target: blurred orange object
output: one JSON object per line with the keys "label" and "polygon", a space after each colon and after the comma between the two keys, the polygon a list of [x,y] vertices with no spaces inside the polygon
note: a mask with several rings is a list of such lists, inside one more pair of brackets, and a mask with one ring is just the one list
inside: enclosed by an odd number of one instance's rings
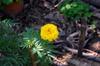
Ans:
{"label": "blurred orange object", "polygon": [[6,13],[10,14],[11,15],[16,15],[22,11],[23,9],[23,3],[21,2],[13,2],[13,3],[6,6],[5,7],[4,9]]}

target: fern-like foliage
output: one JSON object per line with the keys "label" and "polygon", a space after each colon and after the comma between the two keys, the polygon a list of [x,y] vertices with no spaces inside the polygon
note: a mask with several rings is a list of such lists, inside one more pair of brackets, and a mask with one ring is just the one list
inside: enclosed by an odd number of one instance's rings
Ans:
{"label": "fern-like foliage", "polygon": [[31,48],[32,53],[34,54],[37,60],[38,61],[36,61],[38,65],[39,63],[39,66],[50,66],[51,62],[52,62],[52,58],[50,58],[54,55],[53,52],[55,51],[54,48],[53,44],[52,44],[47,41],[42,40],[40,36],[40,32],[38,31],[33,30],[35,29],[29,28],[31,29],[26,29],[26,30],[23,34],[23,40],[24,44],[23,42],[23,47],[30,48]]}
{"label": "fern-like foliage", "polygon": [[0,60],[0,66],[31,66],[31,64],[28,51],[27,49],[22,49],[20,46],[21,42],[19,41],[21,40],[19,36],[18,37],[18,33],[17,35],[13,30],[12,27],[13,23],[12,25],[12,20],[4,19],[6,20],[0,21],[0,55],[1,53]]}

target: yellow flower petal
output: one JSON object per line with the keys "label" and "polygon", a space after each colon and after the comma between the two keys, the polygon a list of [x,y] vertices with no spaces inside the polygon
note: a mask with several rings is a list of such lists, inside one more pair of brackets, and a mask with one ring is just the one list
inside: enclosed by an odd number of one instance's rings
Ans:
{"label": "yellow flower petal", "polygon": [[41,27],[41,38],[44,40],[52,41],[57,39],[59,35],[59,32],[56,25],[52,24],[47,24]]}

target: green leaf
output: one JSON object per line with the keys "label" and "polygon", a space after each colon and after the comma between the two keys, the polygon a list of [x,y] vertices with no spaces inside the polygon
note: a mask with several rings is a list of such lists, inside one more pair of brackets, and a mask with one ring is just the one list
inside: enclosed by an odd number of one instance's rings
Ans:
{"label": "green leaf", "polygon": [[67,2],[62,2],[58,7],[59,11],[66,17],[70,20],[79,20],[81,18],[85,18],[83,19],[90,17],[91,17],[91,12],[89,10],[89,5],[81,1],[72,0],[74,1],[70,2],[65,1]]}
{"label": "green leaf", "polygon": [[12,3],[14,1],[12,0],[2,0],[3,3],[7,5]]}

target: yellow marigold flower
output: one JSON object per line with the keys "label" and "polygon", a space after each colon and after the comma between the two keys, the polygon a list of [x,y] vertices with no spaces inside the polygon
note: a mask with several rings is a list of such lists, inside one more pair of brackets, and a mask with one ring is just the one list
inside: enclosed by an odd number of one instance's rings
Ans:
{"label": "yellow marigold flower", "polygon": [[44,40],[52,41],[57,39],[59,34],[59,32],[56,25],[52,24],[47,24],[41,27],[41,38]]}

